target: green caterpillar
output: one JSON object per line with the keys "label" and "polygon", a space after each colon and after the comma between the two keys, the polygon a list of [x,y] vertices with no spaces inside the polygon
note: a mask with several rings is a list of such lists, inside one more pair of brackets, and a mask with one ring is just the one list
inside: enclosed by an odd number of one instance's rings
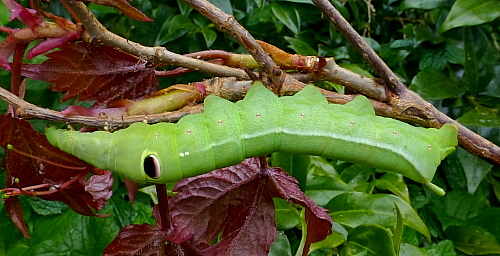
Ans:
{"label": "green caterpillar", "polygon": [[431,183],[437,167],[444,158],[455,149],[457,142],[457,129],[451,125],[445,125],[440,129],[415,127],[393,119],[376,116],[368,99],[360,95],[346,105],[329,104],[319,90],[313,86],[308,86],[294,96],[278,98],[260,83],[255,83],[244,99],[236,103],[211,95],[205,99],[205,113],[188,115],[175,124],[171,123],[162,123],[151,125],[143,123],[135,123],[128,128],[111,133],[103,131],[88,133],[51,129],[47,130],[47,138],[54,145],[102,169],[109,169],[137,182],[163,183],[175,181],[239,163],[246,158],[268,154],[276,151],[323,156],[350,162],[367,164],[377,168],[400,173],[413,180],[424,184],[439,194],[444,194],[443,190]]}

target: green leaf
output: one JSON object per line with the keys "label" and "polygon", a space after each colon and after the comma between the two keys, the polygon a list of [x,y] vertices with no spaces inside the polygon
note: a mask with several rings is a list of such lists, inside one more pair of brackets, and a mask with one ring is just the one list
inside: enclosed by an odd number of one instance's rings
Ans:
{"label": "green leaf", "polygon": [[498,109],[494,109],[481,106],[477,106],[474,109],[469,111],[456,120],[460,123],[466,125],[473,125],[489,127],[500,127],[500,114]]}
{"label": "green leaf", "polygon": [[371,193],[373,189],[374,184],[371,182],[369,182],[375,174],[375,170],[369,166],[356,164],[347,168],[342,172],[340,177],[344,181],[355,190],[362,192]]}
{"label": "green leaf", "polygon": [[347,191],[352,191],[353,189],[342,180],[331,164],[327,163],[323,158],[317,157],[311,157],[311,162],[310,171],[308,175],[308,178],[306,190],[306,195],[318,205],[325,205],[333,198],[338,195]]}
{"label": "green leaf", "polygon": [[313,4],[311,5],[315,4],[310,0],[276,0],[279,1],[290,2],[297,3]]}
{"label": "green leaf", "polygon": [[449,240],[446,240],[442,241],[438,242],[440,243],[430,245],[429,247],[423,248],[428,254],[430,256],[455,256],[457,255],[455,251],[454,250],[453,242]]}
{"label": "green leaf", "polygon": [[296,178],[299,183],[299,188],[304,192],[307,185],[307,177],[311,163],[311,156],[307,155],[294,154],[282,152],[276,152],[271,155],[271,162],[272,166],[278,167],[278,166],[288,173],[292,176]]}
{"label": "green leaf", "polygon": [[431,10],[437,8],[445,6],[448,2],[448,0],[406,0],[401,4],[400,8],[403,10],[410,9],[410,8],[419,9]]}
{"label": "green leaf", "polygon": [[390,228],[394,228],[397,222],[395,204],[400,208],[403,219],[403,224],[416,230],[425,236],[430,240],[430,234],[428,229],[415,210],[406,202],[400,198],[393,195],[383,194],[377,194],[373,195],[356,192],[346,192],[332,199],[325,207],[331,211],[329,213],[336,222],[349,227],[354,227],[367,223],[379,225]]}
{"label": "green leaf", "polygon": [[444,48],[430,49],[423,52],[419,65],[420,69],[423,70],[428,69],[441,70],[446,67],[447,63],[460,64],[464,64],[465,60],[464,53],[463,49],[449,45]]}
{"label": "green leaf", "polygon": [[198,29],[198,27],[189,19],[187,15],[175,15],[170,19],[164,22],[160,33],[159,33],[155,42],[156,45],[162,45],[175,40],[181,37],[190,31]]}
{"label": "green leaf", "polygon": [[439,200],[443,203],[433,207],[433,211],[436,215],[440,222],[443,229],[453,225],[461,225],[467,222],[471,218],[476,216],[485,208],[487,204],[487,200],[484,194],[478,193],[471,195],[467,191],[458,189],[454,189],[449,192],[442,198]]}
{"label": "green leaf", "polygon": [[471,218],[469,223],[486,229],[493,235],[498,238],[500,238],[500,225],[492,225],[492,223],[500,223],[500,208],[496,207],[490,207],[479,213],[477,217]]}
{"label": "green leaf", "polygon": [[287,230],[297,226],[300,222],[300,213],[294,205],[290,203],[285,200],[278,198],[273,198],[275,206],[275,214],[276,222],[278,230]]}
{"label": "green leaf", "polygon": [[407,202],[410,203],[410,200],[408,188],[405,182],[404,177],[403,175],[396,173],[384,173],[380,178],[375,180],[375,186],[380,189],[384,190],[388,190],[400,197]]}
{"label": "green leaf", "polygon": [[455,83],[452,78],[446,75],[442,72],[437,70],[422,70],[414,77],[410,85],[410,89],[416,92],[421,96],[427,100],[432,100],[450,98],[455,98],[460,90]]}
{"label": "green leaf", "polygon": [[332,249],[336,248],[342,244],[346,241],[346,238],[340,233],[333,231],[327,238],[322,241],[314,243],[312,243],[309,250],[309,254],[317,250],[324,249]]}
{"label": "green leaf", "polygon": [[203,27],[205,28],[202,28],[202,33],[205,40],[205,41],[207,48],[210,48],[217,38],[217,33],[212,29],[207,27]]}
{"label": "green leaf", "polygon": [[279,232],[277,237],[274,243],[271,245],[270,250],[268,256],[292,256],[291,248],[290,245],[289,241],[287,237],[283,232]]}
{"label": "green leaf", "polygon": [[467,225],[463,226],[451,226],[446,229],[445,232],[446,237],[453,241],[456,248],[465,253],[471,255],[499,254],[500,254],[500,245],[495,237],[487,230],[483,228],[473,225]]}
{"label": "green leaf", "polygon": [[399,255],[399,251],[401,246],[402,236],[403,238],[403,229],[404,229],[401,211],[397,205],[398,204],[394,204],[396,209],[397,217],[397,223],[393,233],[394,233],[393,238],[394,248],[397,255]]}
{"label": "green leaf", "polygon": [[442,33],[453,28],[464,26],[472,26],[487,23],[495,19],[500,16],[500,1],[496,0],[457,0],[452,7],[450,12],[445,21],[440,29],[441,34]]}
{"label": "green leaf", "polygon": [[52,218],[46,218],[35,223],[33,227],[34,233],[28,249],[25,255],[68,255],[68,252],[79,252],[79,255],[100,255],[105,247],[111,242],[118,232],[121,227],[114,217],[104,218],[99,218],[80,215],[68,210],[62,214]]}
{"label": "green leaf", "polygon": [[6,25],[9,21],[9,19],[11,15],[10,11],[7,8],[3,2],[0,2],[0,25],[2,26]]}
{"label": "green leaf", "polygon": [[347,241],[348,241],[345,246],[342,250],[341,255],[367,255],[390,256],[397,256],[394,250],[393,243],[391,236],[388,230],[382,226],[371,224],[365,224],[357,227],[350,231]]}
{"label": "green leaf", "polygon": [[271,9],[276,18],[282,23],[296,35],[300,32],[300,17],[297,11],[293,5],[274,2],[271,2]]}
{"label": "green leaf", "polygon": [[68,209],[67,205],[59,201],[49,201],[38,198],[32,198],[28,201],[35,212],[41,215],[55,215],[63,213],[64,211]]}
{"label": "green leaf", "polygon": [[500,86],[498,86],[500,83],[500,65],[496,65],[494,68],[494,74],[491,81],[488,84],[485,91],[480,94],[482,95],[491,96],[493,97],[500,98]]}
{"label": "green leaf", "polygon": [[285,35],[285,39],[290,43],[290,46],[289,47],[294,50],[297,54],[308,56],[314,56],[318,55],[316,50],[315,50],[307,43],[298,39],[286,36]]}
{"label": "green leaf", "polygon": [[223,11],[228,14],[233,15],[233,9],[230,0],[207,0],[219,8]]}
{"label": "green leaf", "polygon": [[461,148],[457,148],[457,154],[458,158],[463,167],[464,172],[467,179],[467,185],[468,193],[473,194],[475,193],[479,185],[483,180],[487,173],[491,170],[492,166],[491,164]]}
{"label": "green leaf", "polygon": [[430,256],[426,252],[419,248],[413,245],[405,243],[402,243],[400,249],[398,256]]}
{"label": "green leaf", "polygon": [[194,8],[190,6],[190,5],[185,2],[181,0],[176,0],[176,1],[178,4],[179,9],[182,15],[186,15],[187,16]]}

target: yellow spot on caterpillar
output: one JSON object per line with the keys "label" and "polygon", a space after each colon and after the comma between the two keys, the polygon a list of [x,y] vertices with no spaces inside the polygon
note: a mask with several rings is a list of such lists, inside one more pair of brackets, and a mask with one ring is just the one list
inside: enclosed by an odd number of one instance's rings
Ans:
{"label": "yellow spot on caterpillar", "polygon": [[73,136],[70,136],[69,139],[71,142],[73,140]]}
{"label": "yellow spot on caterpillar", "polygon": [[429,144],[428,146],[429,150],[432,150],[432,146]]}
{"label": "yellow spot on caterpillar", "polygon": [[261,114],[260,113],[256,113],[256,117],[259,118],[261,117]]}
{"label": "yellow spot on caterpillar", "polygon": [[187,134],[192,134],[192,131],[191,130],[187,130]]}
{"label": "yellow spot on caterpillar", "polygon": [[190,153],[188,152],[183,152],[179,153],[179,155],[180,157],[189,156]]}
{"label": "yellow spot on caterpillar", "polygon": [[397,135],[397,131],[394,130],[393,133],[394,137],[395,136]]}
{"label": "yellow spot on caterpillar", "polygon": [[351,120],[350,123],[351,127],[352,126],[354,125],[354,121]]}
{"label": "yellow spot on caterpillar", "polygon": [[218,120],[218,124],[220,125],[224,122],[222,120]]}
{"label": "yellow spot on caterpillar", "polygon": [[301,118],[304,118],[306,116],[304,115],[306,114],[302,113],[300,114]]}
{"label": "yellow spot on caterpillar", "polygon": [[157,132],[155,135],[155,138],[159,138],[159,134]]}

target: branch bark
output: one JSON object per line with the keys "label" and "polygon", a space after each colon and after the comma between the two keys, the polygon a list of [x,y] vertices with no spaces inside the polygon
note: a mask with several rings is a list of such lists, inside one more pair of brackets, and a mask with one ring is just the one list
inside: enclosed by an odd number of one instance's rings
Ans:
{"label": "branch bark", "polygon": [[312,0],[319,9],[328,17],[330,21],[337,29],[351,44],[361,55],[377,72],[385,82],[390,89],[397,95],[399,95],[405,91],[406,87],[402,82],[375,52],[362,38],[329,1],[325,0]]}

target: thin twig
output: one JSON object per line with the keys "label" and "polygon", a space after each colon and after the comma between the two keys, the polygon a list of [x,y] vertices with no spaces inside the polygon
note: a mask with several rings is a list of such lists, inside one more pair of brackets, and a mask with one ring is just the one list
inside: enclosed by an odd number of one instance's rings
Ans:
{"label": "thin twig", "polygon": [[406,90],[406,86],[402,82],[394,73],[366,42],[362,38],[354,29],[343,17],[329,1],[325,0],[312,0],[323,13],[328,17],[331,22],[337,29],[351,44],[369,63],[377,72],[386,83],[389,88],[397,95],[399,95]]}

